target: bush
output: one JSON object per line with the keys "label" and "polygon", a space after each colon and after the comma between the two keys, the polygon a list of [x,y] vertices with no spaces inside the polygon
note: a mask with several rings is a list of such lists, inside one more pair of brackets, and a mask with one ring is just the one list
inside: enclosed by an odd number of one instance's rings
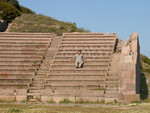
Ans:
{"label": "bush", "polygon": [[19,10],[21,10],[18,0],[0,0],[0,2],[9,3],[11,4]]}
{"label": "bush", "polygon": [[150,65],[150,59],[146,56],[144,56],[143,61],[146,63]]}
{"label": "bush", "polygon": [[18,0],[7,0],[8,3],[10,3],[19,10],[21,10],[21,8],[19,4]]}
{"label": "bush", "polygon": [[74,103],[67,98],[65,98],[58,103],[63,104]]}
{"label": "bush", "polygon": [[34,14],[36,13],[31,10],[25,7],[21,6],[21,12],[25,14]]}
{"label": "bush", "polygon": [[0,9],[0,16],[2,19],[8,21],[6,22],[10,22],[18,16],[22,15],[21,14],[21,12],[15,8],[12,4],[6,3],[1,2],[0,5],[1,6]]}

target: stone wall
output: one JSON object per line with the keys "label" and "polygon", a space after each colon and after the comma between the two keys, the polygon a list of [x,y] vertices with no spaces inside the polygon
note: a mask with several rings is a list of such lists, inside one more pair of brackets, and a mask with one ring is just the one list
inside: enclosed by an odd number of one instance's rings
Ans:
{"label": "stone wall", "polygon": [[133,101],[137,101],[140,100],[140,68],[140,57],[139,46],[138,33],[135,33],[130,36],[130,38],[124,44],[122,48],[122,50],[119,65],[119,101],[122,102],[128,103]]}
{"label": "stone wall", "polygon": [[6,31],[7,27],[7,22],[3,20],[0,20],[0,32],[2,32]]}
{"label": "stone wall", "polygon": [[7,102],[5,101],[13,102],[17,101],[18,102],[27,101],[27,89],[15,89],[17,90],[11,89],[0,89],[0,101],[2,101]]}

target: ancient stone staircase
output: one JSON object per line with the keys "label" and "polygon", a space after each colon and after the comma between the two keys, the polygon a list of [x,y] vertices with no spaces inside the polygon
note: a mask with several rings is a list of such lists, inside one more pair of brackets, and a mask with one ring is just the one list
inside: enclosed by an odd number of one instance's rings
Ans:
{"label": "ancient stone staircase", "polygon": [[[138,38],[137,32],[133,34],[130,39],[125,42],[117,39],[116,33],[111,34],[109,33],[104,34],[102,33],[66,33],[61,37],[56,36],[52,33],[0,33],[0,101],[24,101],[28,99],[39,100],[46,102],[49,101],[54,101],[59,102],[65,98],[75,102],[99,102],[104,101],[109,103],[118,101],[121,102],[131,102],[135,100],[139,100],[140,78],[139,51]],[[77,53],[75,52],[79,49],[82,50],[82,54],[88,59],[84,60],[84,64],[83,68],[79,69],[75,69],[75,62],[70,59]],[[124,79],[127,75],[127,81]]]}
{"label": "ancient stone staircase", "polygon": [[[48,101],[48,100],[52,99],[57,102],[58,102],[64,98],[67,98],[73,101],[100,101],[105,100],[106,81],[110,62],[113,54],[116,40],[116,34],[110,35],[109,33],[105,35],[101,33],[72,33],[70,34],[64,34],[61,44],[60,43],[58,51],[56,54],[52,64],[52,69],[51,67],[49,77],[46,81],[46,83],[44,86],[45,90],[42,91],[42,98],[41,96],[42,101]],[[84,67],[80,69],[76,69],[75,66],[74,61],[69,60],[76,54],[77,49],[82,49],[82,53],[87,59],[86,61],[85,59]]]}
{"label": "ancient stone staircase", "polygon": [[52,60],[53,60],[55,55],[58,50],[58,46],[62,39],[62,37],[60,36],[57,36],[53,37],[51,44],[48,49],[44,57],[44,59],[39,70],[36,75],[37,76],[34,76],[32,83],[32,85],[29,90],[28,97],[29,101],[31,99],[37,99],[37,101],[41,99],[41,92],[44,88],[45,81],[48,77],[50,72],[50,69],[52,65]]}
{"label": "ancient stone staircase", "polygon": [[119,73],[118,67],[120,66],[118,66],[120,59],[120,53],[114,53],[112,56],[112,57],[109,68],[108,75],[106,81],[106,85],[105,98],[105,102],[108,103],[113,103],[118,102],[118,82],[119,78],[118,71]]}

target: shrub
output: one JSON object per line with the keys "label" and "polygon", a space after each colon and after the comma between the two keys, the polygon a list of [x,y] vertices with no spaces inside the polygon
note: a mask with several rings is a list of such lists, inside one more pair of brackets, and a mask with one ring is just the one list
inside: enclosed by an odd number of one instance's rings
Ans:
{"label": "shrub", "polygon": [[15,8],[12,4],[6,3],[1,2],[0,5],[1,6],[0,9],[0,16],[2,19],[8,21],[6,22],[10,22],[18,16],[22,15],[21,14],[21,12]]}
{"label": "shrub", "polygon": [[25,14],[34,14],[36,13],[31,10],[25,7],[21,6],[21,12]]}
{"label": "shrub", "polygon": [[143,61],[146,63],[150,65],[150,59],[146,56],[144,56]]}
{"label": "shrub", "polygon": [[69,98],[65,98],[58,103],[62,104],[73,103],[73,102],[68,99]]}
{"label": "shrub", "polygon": [[22,110],[15,108],[11,109],[7,112],[12,113],[18,113],[22,112]]}
{"label": "shrub", "polygon": [[18,0],[7,0],[8,3],[10,3],[19,10],[21,10],[21,8],[19,4]]}

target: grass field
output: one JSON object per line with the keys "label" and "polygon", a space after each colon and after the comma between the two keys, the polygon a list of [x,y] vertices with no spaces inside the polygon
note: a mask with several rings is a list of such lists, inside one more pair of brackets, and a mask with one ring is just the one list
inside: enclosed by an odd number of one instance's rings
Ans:
{"label": "grass field", "polygon": [[50,104],[46,105],[30,104],[8,104],[4,103],[6,104],[0,104],[0,113],[150,113],[150,103],[135,104],[123,105],[116,104],[112,105],[106,104],[108,105],[102,104],[81,104],[83,105],[78,104],[70,105],[72,104],[65,105],[67,104],[55,104],[57,105]]}

